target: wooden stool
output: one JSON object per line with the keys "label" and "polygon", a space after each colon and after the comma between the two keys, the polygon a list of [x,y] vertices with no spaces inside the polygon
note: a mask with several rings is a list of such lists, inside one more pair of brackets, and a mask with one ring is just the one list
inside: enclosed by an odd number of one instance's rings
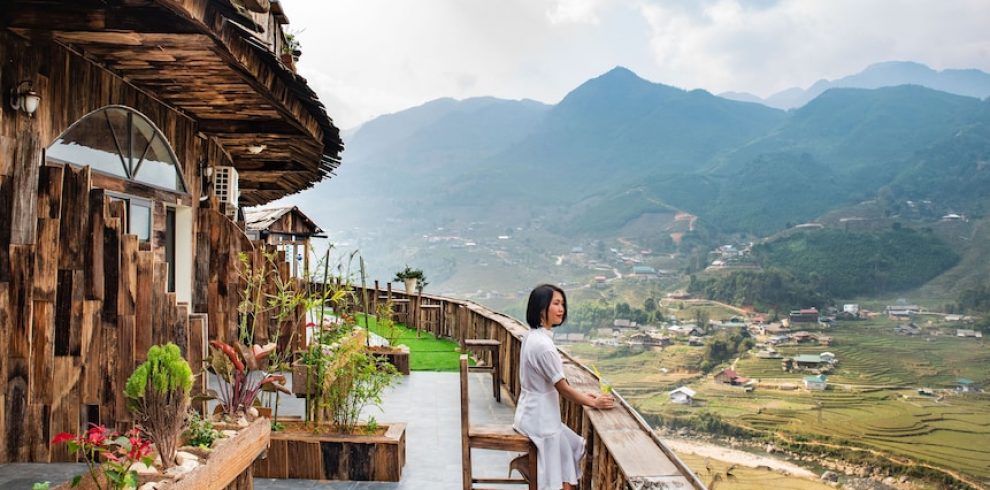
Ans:
{"label": "wooden stool", "polygon": [[[500,403],[500,385],[499,381],[500,363],[500,341],[491,339],[465,339],[465,348],[470,351],[474,350],[482,353],[489,352],[491,361],[490,364],[485,366],[471,366],[469,370],[486,372],[490,372],[492,376],[493,394],[496,401]],[[477,359],[484,359],[480,354]]]}
{"label": "wooden stool", "polygon": [[[471,425],[469,416],[468,369],[467,354],[460,356],[460,382],[462,461],[462,490],[474,490],[476,483],[497,484],[526,484],[530,490],[537,490],[537,449],[528,437],[517,432],[509,425]],[[525,479],[511,478],[477,478],[473,476],[472,457],[472,448],[491,450],[522,452],[527,454],[527,466],[530,477],[528,483]]]}
{"label": "wooden stool", "polygon": [[420,304],[420,322],[421,328],[439,337],[442,324],[442,316],[441,305],[428,303],[424,299],[424,302]]}

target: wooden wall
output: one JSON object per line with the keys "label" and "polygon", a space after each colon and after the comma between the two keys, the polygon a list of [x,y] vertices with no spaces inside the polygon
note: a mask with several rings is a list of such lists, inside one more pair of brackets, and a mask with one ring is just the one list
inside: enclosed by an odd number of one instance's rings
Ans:
{"label": "wooden wall", "polygon": [[[293,281],[300,287],[297,279],[292,279],[290,265],[285,259],[285,253],[262,241],[250,241],[239,226],[231,221],[214,207],[201,207],[198,215],[197,260],[193,293],[194,310],[207,313],[210,319],[209,340],[234,341],[239,339],[238,310],[246,284],[241,272],[246,269],[264,267],[266,275],[277,275],[282,283]],[[264,344],[274,337],[274,329],[280,328],[274,312],[270,309],[261,313],[253,339],[255,343]],[[280,336],[280,347],[285,347],[292,333],[297,333],[296,345],[304,332],[305,319],[294,325],[284,324]],[[269,279],[265,285],[264,292],[266,299],[276,293],[276,281]],[[273,264],[265,258],[265,253],[274,255]],[[246,257],[247,263],[241,263],[240,256],[243,252]],[[300,309],[296,315],[302,319],[304,312]]]}
{"label": "wooden wall", "polygon": [[[43,166],[39,168],[37,238],[35,245],[12,245],[12,278],[1,287],[15,298],[0,305],[11,320],[4,344],[15,354],[0,380],[5,381],[2,455],[4,461],[63,461],[71,459],[64,446],[47,448],[52,435],[64,431],[75,432],[90,423],[101,423],[124,431],[132,422],[123,397],[123,385],[151,345],[175,341],[193,366],[202,366],[207,323],[205,314],[190,314],[188,304],[176,303],[174,293],[166,293],[167,266],[150,250],[140,250],[137,237],[124,232],[126,207],[120,202],[110,203],[104,190],[92,188],[89,168]],[[196,379],[202,389],[203,374]]]}
{"label": "wooden wall", "polygon": [[0,111],[0,348],[5,352],[0,358],[0,462],[67,460],[64,446],[49,451],[48,442],[59,431],[78,431],[90,422],[125,428],[130,422],[121,393],[127,378],[152,344],[173,341],[180,345],[194,366],[201,366],[208,324],[205,314],[196,314],[165,291],[167,269],[162,256],[164,201],[155,200],[155,232],[150,246],[140,247],[137,238],[124,232],[125,210],[121,203],[109,204],[104,190],[93,185],[95,180],[108,189],[113,184],[86,169],[43,166],[44,150],[75,121],[105,105],[126,105],[144,114],[165,134],[177,155],[191,195],[181,198],[183,204],[198,207],[200,189],[198,167],[208,143],[196,135],[194,122],[90,62],[52,43],[31,44],[7,31],[0,31],[0,86],[5,95],[19,80],[31,80],[42,101],[33,118],[11,110],[5,100]]}

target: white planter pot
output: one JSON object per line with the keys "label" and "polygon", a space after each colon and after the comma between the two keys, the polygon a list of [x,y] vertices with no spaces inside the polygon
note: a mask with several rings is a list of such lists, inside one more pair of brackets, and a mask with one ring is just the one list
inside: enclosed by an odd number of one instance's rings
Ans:
{"label": "white planter pot", "polygon": [[407,294],[414,294],[416,291],[418,280],[417,278],[409,278],[404,280],[405,288]]}

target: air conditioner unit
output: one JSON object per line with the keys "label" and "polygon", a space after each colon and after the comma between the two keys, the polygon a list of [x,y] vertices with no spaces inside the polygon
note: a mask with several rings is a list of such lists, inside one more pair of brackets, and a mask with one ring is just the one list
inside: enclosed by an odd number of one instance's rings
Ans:
{"label": "air conditioner unit", "polygon": [[236,220],[238,205],[239,194],[238,179],[238,173],[234,167],[226,166],[219,166],[215,168],[213,179],[213,190],[219,202],[223,204],[221,208],[230,219]]}

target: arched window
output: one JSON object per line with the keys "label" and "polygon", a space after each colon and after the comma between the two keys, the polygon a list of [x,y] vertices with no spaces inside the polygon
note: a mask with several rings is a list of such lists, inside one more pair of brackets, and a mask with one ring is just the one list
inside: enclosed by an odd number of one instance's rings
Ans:
{"label": "arched window", "polygon": [[85,116],[71,126],[47,149],[46,158],[54,162],[82,166],[89,165],[96,171],[175,192],[185,193],[187,189],[176,157],[165,137],[144,115],[130,108],[122,106],[107,106]]}

